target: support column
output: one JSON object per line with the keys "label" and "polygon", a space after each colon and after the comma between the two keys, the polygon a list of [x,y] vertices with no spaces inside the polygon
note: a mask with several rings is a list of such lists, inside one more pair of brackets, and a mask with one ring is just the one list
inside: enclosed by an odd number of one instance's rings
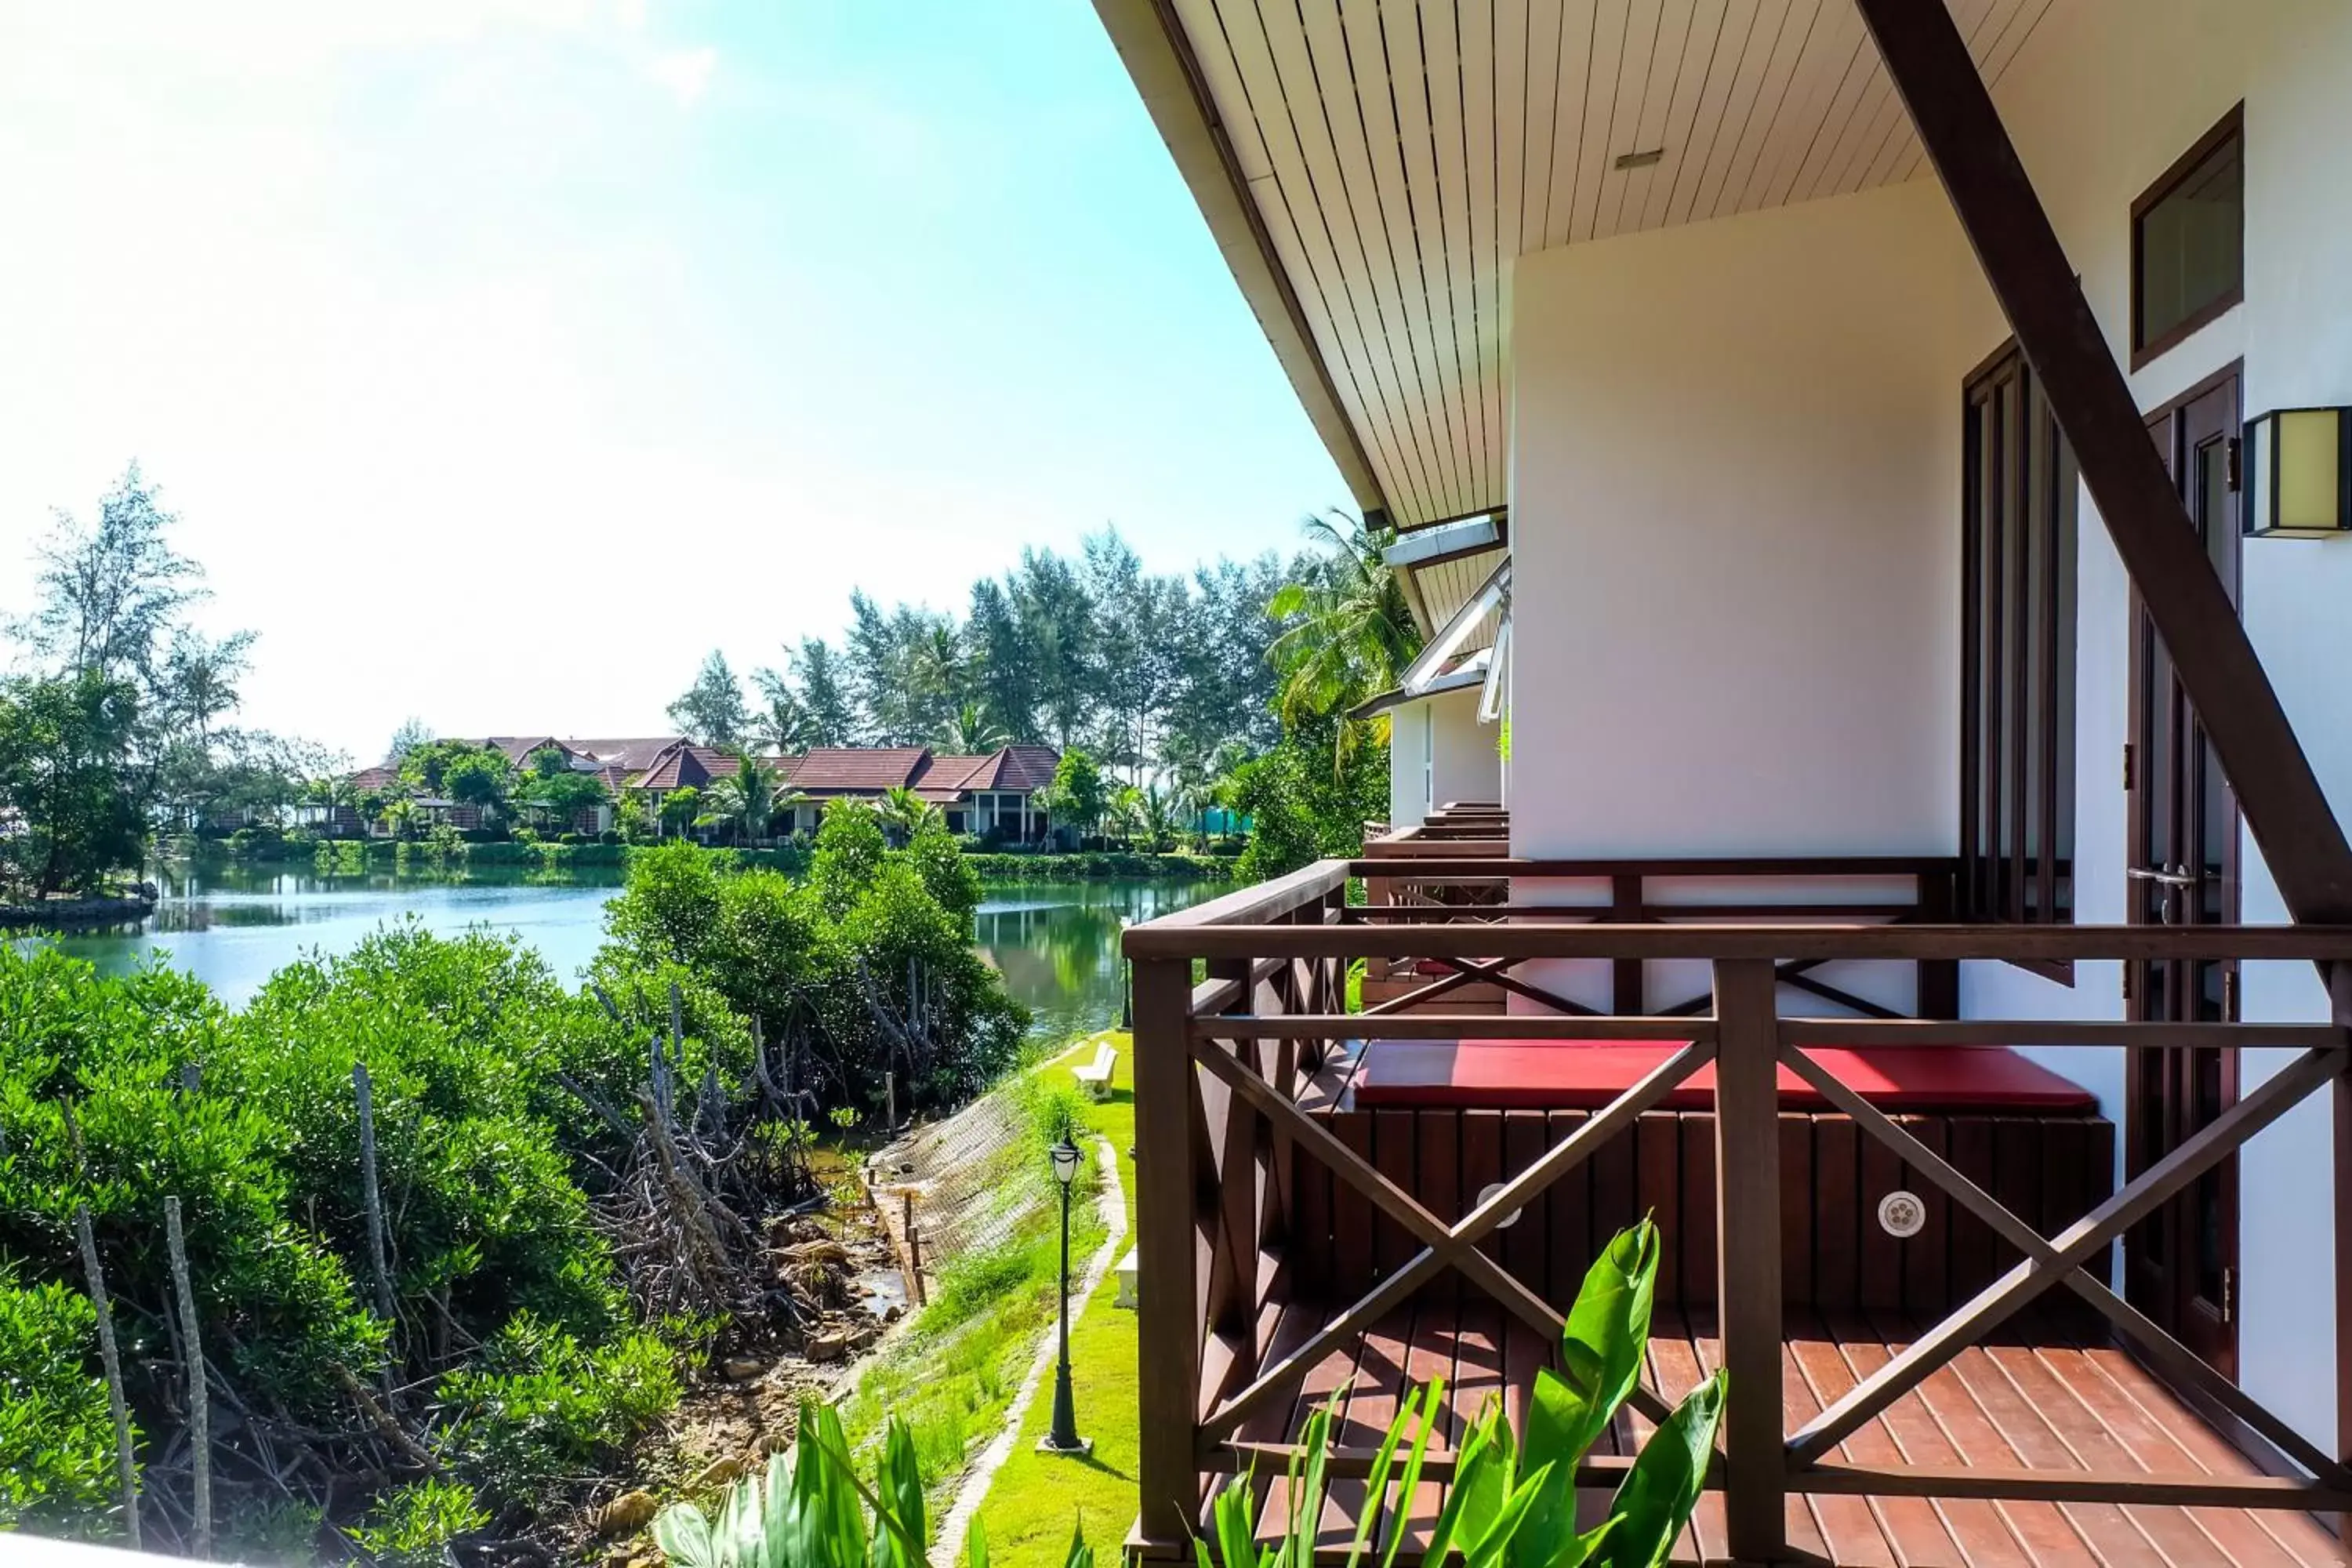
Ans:
{"label": "support column", "polygon": [[1730,1555],[1740,1564],[1769,1564],[1786,1556],[1786,1459],[1782,1399],[1782,1305],[1778,1079],[1777,977],[1769,960],[1717,961],[1713,969],[1717,1028],[1717,1288],[1723,1363],[1730,1378],[1724,1417],[1726,1528]]}
{"label": "support column", "polygon": [[1183,1555],[1196,1522],[1202,1483],[1194,1452],[1203,1321],[1198,1292],[1195,1234],[1199,1184],[1193,1122],[1198,1094],[1189,1037],[1192,984],[1189,965],[1178,960],[1135,960],[1132,977],[1139,1275],[1139,1531],[1148,1555]]}

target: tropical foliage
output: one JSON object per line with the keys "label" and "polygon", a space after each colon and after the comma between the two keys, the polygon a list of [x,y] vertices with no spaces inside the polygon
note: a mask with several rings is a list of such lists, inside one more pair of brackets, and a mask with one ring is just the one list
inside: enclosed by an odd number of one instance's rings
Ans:
{"label": "tropical foliage", "polygon": [[[86,1211],[120,1338],[147,1544],[185,1543],[192,1500],[184,1366],[164,1241],[164,1199],[181,1201],[192,1295],[212,1389],[212,1491],[231,1548],[278,1558],[331,1524],[402,1549],[376,1556],[437,1562],[452,1531],[529,1517],[676,1400],[679,1373],[665,1326],[637,1321],[596,1218],[624,1146],[577,1097],[624,1104],[645,1071],[645,1033],[567,991],[528,949],[483,933],[449,941],[402,927],[368,939],[351,953],[285,968],[242,1011],[225,1008],[199,983],[160,969],[109,979],[50,949],[0,951],[0,1521],[107,1539],[123,1532],[113,1441],[75,1218]],[[721,1007],[680,1051],[690,1071],[710,1064],[725,1094],[740,1092],[745,1043]],[[379,1255],[371,1245],[368,1153],[378,1196],[396,1216]],[[373,1148],[363,1152],[353,1068],[369,1068]],[[431,1453],[437,1479],[416,1481],[415,1453]]]}
{"label": "tropical foliage", "polygon": [[19,885],[39,894],[95,889],[109,875],[139,866],[153,826],[189,828],[215,822],[277,821],[305,795],[308,780],[339,769],[340,760],[309,743],[232,725],[255,637],[249,631],[207,637],[189,618],[206,597],[202,567],[172,547],[173,516],[133,463],[87,522],[61,510],[36,554],[37,596],[32,611],[6,627],[26,655],[27,668],[0,682],[0,818],[22,824],[25,831],[0,836],[0,886]]}
{"label": "tropical foliage", "polygon": [[[810,1399],[801,1404],[795,1445],[771,1457],[764,1471],[732,1485],[713,1519],[691,1502],[674,1505],[659,1514],[653,1528],[656,1542],[676,1568],[927,1568],[932,1538],[913,1438],[906,1424],[894,1418],[887,1426],[871,1485],[860,1477],[835,1408]],[[1093,1568],[1094,1554],[1076,1531],[1064,1568]],[[986,1538],[975,1521],[968,1558],[970,1568],[990,1568]]]}
{"label": "tropical foliage", "polygon": [[845,1107],[863,1115],[882,1110],[884,1074],[897,1074],[899,1106],[946,1107],[971,1098],[1014,1060],[1028,1018],[971,947],[971,919],[981,899],[980,881],[934,813],[894,848],[877,812],[851,802],[828,809],[804,879],[761,868],[728,870],[691,846],[669,845],[635,852],[625,890],[607,909],[607,942],[594,964],[597,979],[614,991],[656,989],[672,974],[689,974],[728,1009],[733,1029],[749,1031],[753,1020],[801,1066],[795,1079],[827,1109]]}
{"label": "tropical foliage", "polygon": [[963,616],[852,595],[850,630],[839,643],[806,637],[786,648],[779,663],[752,671],[748,703],[722,658],[713,654],[672,713],[688,732],[788,752],[827,744],[933,745],[943,752],[976,755],[1012,742],[1084,748],[1139,785],[1179,752],[1206,754],[1234,744],[1251,753],[1273,744],[1280,733],[1272,706],[1278,684],[1266,652],[1281,627],[1265,612],[1286,580],[1322,573],[1307,556],[1286,564],[1271,552],[1249,563],[1217,562],[1189,574],[1152,574],[1115,531],[1090,537],[1076,561],[1042,550],[1026,551],[1014,571],[974,584]]}

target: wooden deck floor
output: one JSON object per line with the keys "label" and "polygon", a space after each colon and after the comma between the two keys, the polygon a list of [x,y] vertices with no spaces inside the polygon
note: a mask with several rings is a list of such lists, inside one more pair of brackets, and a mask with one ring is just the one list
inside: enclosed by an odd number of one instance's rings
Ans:
{"label": "wooden deck floor", "polygon": [[[1851,1440],[1838,1457],[1857,1464],[2254,1475],[2254,1467],[2123,1350],[2035,1326],[2003,1343],[1971,1348]],[[2333,1535],[2306,1515],[2218,1509],[1791,1496],[1788,1504],[1787,1540],[1799,1552],[1847,1568],[2000,1568],[2012,1564],[2125,1568],[2281,1567],[2351,1562]],[[1548,1346],[1490,1303],[1434,1302],[1403,1310],[1353,1351],[1334,1354],[1311,1377],[1286,1418],[1294,1437],[1315,1403],[1336,1404],[1335,1444],[1375,1446],[1406,1386],[1446,1376],[1457,1423],[1498,1394],[1516,1422]],[[1792,1429],[1902,1347],[1910,1325],[1859,1316],[1833,1323],[1791,1320],[1783,1363],[1785,1426]],[[1707,1322],[1660,1319],[1654,1327],[1648,1382],[1672,1404],[1717,1364]],[[1725,1561],[1720,1500],[1708,1496],[1673,1559],[1679,1564]],[[1321,1527],[1327,1549],[1345,1548],[1364,1498],[1364,1483],[1335,1482]],[[1293,1306],[1276,1331],[1276,1355],[1301,1342],[1325,1316],[1318,1308]],[[1630,1453],[1648,1428],[1629,1414],[1605,1442]],[[1423,1529],[1444,1498],[1441,1486],[1423,1484],[1411,1517]],[[1288,1505],[1278,1479],[1265,1500],[1267,1533]]]}

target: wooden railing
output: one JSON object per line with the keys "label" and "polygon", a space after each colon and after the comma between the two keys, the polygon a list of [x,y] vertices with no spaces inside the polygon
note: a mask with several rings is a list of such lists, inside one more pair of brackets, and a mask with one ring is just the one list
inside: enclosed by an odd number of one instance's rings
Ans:
{"label": "wooden railing", "polygon": [[[1345,905],[1349,879],[1393,874],[1392,861],[1329,861],[1127,932],[1134,981],[1141,1312],[1141,1540],[1148,1553],[1186,1542],[1210,1478],[1283,1449],[1290,1401],[1312,1368],[1450,1270],[1550,1340],[1560,1332],[1561,1310],[1490,1258],[1480,1243],[1709,1062],[1716,1068],[1715,1171],[1740,1176],[1716,1184],[1717,1323],[1733,1390],[1717,1467],[1732,1555],[1747,1563],[1784,1557],[1784,1500],[1792,1492],[2352,1510],[2352,1472],[2204,1363],[2112,1289],[2100,1267],[2115,1242],[2311,1093],[2331,1085],[2338,1109],[2333,1207],[2344,1226],[2352,1105],[2345,1089],[2352,984],[2336,984],[2336,1020],[2327,1026],[1921,1019],[1886,1015],[1783,1018],[1778,1000],[1792,967],[1861,961],[1948,966],[1966,961],[2313,961],[2351,978],[2352,927],[1969,927],[1920,919],[1920,905],[1873,925],[1842,905],[1805,905],[1811,923],[1757,924],[1732,905],[1729,923],[1672,923],[1709,910],[1499,907],[1376,913]],[[1469,1018],[1350,1016],[1342,1002],[1350,962],[1408,955],[1489,976],[1539,960],[1703,961],[1713,973],[1707,1008],[1673,1016],[1578,1011],[1578,1038],[1680,1042],[1683,1048],[1456,1220],[1447,1222],[1300,1109],[1300,1097],[1331,1042],[1377,1036],[1545,1039],[1565,1024],[1540,986],[1519,997],[1546,1012]],[[2298,1054],[2225,1112],[2070,1225],[2047,1237],[1817,1064],[1804,1047],[2282,1047]],[[2021,1260],[1795,1431],[1783,1430],[1778,1068],[1784,1066],[2020,1253]],[[1955,1357],[2053,1289],[2082,1298],[2161,1372],[2271,1447],[2278,1473],[2250,1478],[1993,1468],[1877,1468],[1833,1459],[1838,1445]],[[1419,1251],[1300,1342],[1276,1346],[1273,1331],[1294,1285],[1286,1244],[1291,1173],[1304,1154],[1411,1236]],[[1693,875],[1696,862],[1496,862],[1416,866],[1415,876],[1633,879]],[[1892,862],[1746,861],[1738,868],[1758,876],[1861,875]],[[1591,1458],[1580,1479],[1611,1485],[1627,1460]],[[1362,1475],[1370,1453],[1340,1450],[1334,1473]],[[2352,1343],[2337,1346],[2337,1378],[2352,1377]]]}

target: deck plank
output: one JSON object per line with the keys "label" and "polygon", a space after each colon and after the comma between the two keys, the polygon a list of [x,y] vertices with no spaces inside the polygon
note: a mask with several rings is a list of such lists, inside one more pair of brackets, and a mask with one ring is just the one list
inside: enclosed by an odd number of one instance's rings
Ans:
{"label": "deck plank", "polygon": [[[1277,1425],[1271,1433],[1259,1429],[1245,1429],[1244,1436],[1269,1441],[1283,1436],[1296,1440],[1315,1405],[1327,1402],[1344,1404],[1347,1388],[1352,1379],[1361,1347],[1349,1345],[1328,1355],[1308,1373],[1286,1412],[1286,1429]],[[1260,1500],[1257,1531],[1260,1539],[1278,1538],[1286,1530],[1291,1507],[1291,1489],[1286,1474],[1273,1473]],[[1304,1331],[1300,1344],[1320,1326],[1324,1314],[1310,1303],[1298,1316]]]}
{"label": "deck plank", "polygon": [[[1974,1565],[2032,1562],[1996,1504],[1977,1500],[1937,1500],[1933,1506],[1959,1549],[1961,1562]],[[1956,1465],[1962,1459],[1916,1391],[1898,1399],[1874,1424],[1892,1440],[1896,1463],[1929,1467]],[[1832,1319],[1830,1325],[1851,1377],[1857,1383],[1875,1373],[1892,1359],[1893,1350],[1859,1325]]]}
{"label": "deck plank", "polygon": [[[1863,1500],[1899,1568],[1966,1568],[1969,1561],[1937,1503],[1921,1498],[1874,1498]],[[1817,1318],[1791,1319],[1791,1352],[1804,1376],[1809,1397],[1824,1407],[1847,1393],[1857,1381],[1851,1363],[1832,1334]],[[1900,1465],[1907,1458],[1883,1421],[1872,1421],[1854,1433],[1837,1451],[1846,1462],[1880,1467]]]}
{"label": "deck plank", "polygon": [[[2048,1350],[2021,1346],[1999,1346],[1988,1352],[2026,1401],[2034,1407],[2084,1469],[2113,1474],[2145,1472],[2148,1467],[2112,1431],[2074,1381],[2062,1376]],[[2179,1568],[2212,1559],[2218,1549],[2184,1510],[2174,1508],[2126,1507],[2121,1510],[2147,1539],[2161,1561]],[[2111,1390],[2105,1395],[2111,1404],[2115,1397]]]}
{"label": "deck plank", "polygon": [[[1792,1493],[1787,1500],[1786,1538],[1792,1546],[1851,1568],[1894,1568],[1894,1559],[1884,1536],[1870,1515],[1866,1500],[1812,1498]],[[1795,1431],[1820,1410],[1797,1363],[1793,1346],[1784,1342],[1781,1356],[1783,1432]]]}
{"label": "deck plank", "polygon": [[[1969,1349],[1949,1369],[2009,1452],[1992,1451],[1991,1462],[2021,1465],[2034,1468],[2080,1471],[2087,1468],[2053,1426],[2048,1414],[2020,1390],[2000,1364],[2000,1352],[2012,1347],[1987,1346]],[[2163,1558],[2121,1508],[2109,1504],[2067,1503],[2055,1508],[2097,1561],[2115,1568],[2160,1568]]]}
{"label": "deck plank", "polygon": [[[1860,1465],[1976,1465],[2100,1472],[2252,1474],[2254,1467],[2119,1348],[2076,1342],[2061,1323],[2039,1317],[1992,1345],[1971,1348],[1840,1445],[1837,1458]],[[1792,1497],[1785,1523],[1793,1553],[1845,1568],[2293,1568],[2346,1562],[2336,1541],[2309,1517],[2231,1510],[1821,1495]],[[1404,1391],[1442,1374],[1450,1380],[1445,1429],[1432,1451],[1451,1454],[1479,1407],[1498,1395],[1514,1427],[1522,1430],[1529,1391],[1554,1348],[1476,1291],[1463,1290],[1459,1304],[1433,1292],[1390,1315],[1360,1342],[1318,1365],[1291,1405],[1252,1423],[1241,1435],[1256,1439],[1299,1430],[1318,1400],[1335,1404],[1335,1442],[1370,1448],[1382,1436]],[[1825,1320],[1800,1308],[1789,1312],[1781,1396],[1785,1422],[1798,1426],[1885,1363],[1914,1330],[1906,1318],[1845,1314]],[[1666,1403],[1676,1402],[1720,1363],[1709,1315],[1659,1309],[1644,1379]],[[1363,1480],[1335,1480],[1318,1520],[1318,1561],[1339,1563],[1367,1500]],[[1720,1563],[1726,1547],[1722,1500],[1710,1493],[1672,1555],[1675,1563]],[[1403,1563],[1414,1563],[1445,1489],[1428,1481],[1402,1512]],[[1276,1355],[1305,1339],[1329,1311],[1317,1303],[1285,1310],[1275,1327]],[[1630,1454],[1649,1435],[1650,1424],[1627,1411],[1595,1447],[1598,1454]],[[1258,1521],[1262,1539],[1279,1535],[1287,1504],[1286,1481],[1270,1474]],[[1606,1508],[1606,1489],[1584,1489],[1579,1511],[1589,1526]]]}
{"label": "deck plank", "polygon": [[[2252,1465],[2221,1436],[2189,1414],[2152,1373],[2123,1350],[2110,1346],[2088,1346],[2083,1359],[2123,1396],[2110,1422],[2111,1429],[2133,1434],[2133,1446],[2151,1469],[2235,1475],[2254,1474]],[[2344,1560],[2334,1541],[2312,1521],[2284,1516],[2270,1520],[2246,1510],[2202,1508],[2187,1510],[2238,1568],[2271,1568],[2301,1563],[2335,1563]]]}
{"label": "deck plank", "polygon": [[[1678,1313],[1661,1308],[1654,1319],[1649,1359],[1655,1389],[1670,1408],[1679,1404],[1706,1376],[1692,1326]],[[1676,1547],[1675,1562],[1711,1562],[1722,1556],[1726,1546],[1726,1520],[1721,1494],[1710,1491],[1701,1497],[1689,1531]],[[1648,1423],[1643,1423],[1641,1437],[1645,1442],[1650,1435]]]}
{"label": "deck plank", "polygon": [[[1975,1398],[1970,1380],[1962,1374],[1961,1364],[1982,1358],[1981,1348],[1971,1347],[1928,1376],[1915,1396],[1940,1433],[1953,1458],[1931,1462],[2012,1467],[2026,1462],[2005,1439],[1998,1425]],[[1993,1504],[2036,1568],[2094,1568],[2098,1560],[2065,1510],[2053,1503],[2004,1501]],[[1886,1324],[1888,1349],[1898,1352],[1911,1342],[1910,1332]]]}
{"label": "deck plank", "polygon": [[[1389,1314],[1366,1333],[1344,1412],[1332,1425],[1333,1445],[1343,1447],[1373,1447],[1379,1444],[1393,1418],[1404,1381],[1417,1312],[1408,1306]],[[1350,1541],[1369,1489],[1362,1479],[1341,1479],[1329,1483],[1318,1544],[1344,1546]],[[1374,1542],[1375,1549],[1384,1548],[1385,1542]]]}

